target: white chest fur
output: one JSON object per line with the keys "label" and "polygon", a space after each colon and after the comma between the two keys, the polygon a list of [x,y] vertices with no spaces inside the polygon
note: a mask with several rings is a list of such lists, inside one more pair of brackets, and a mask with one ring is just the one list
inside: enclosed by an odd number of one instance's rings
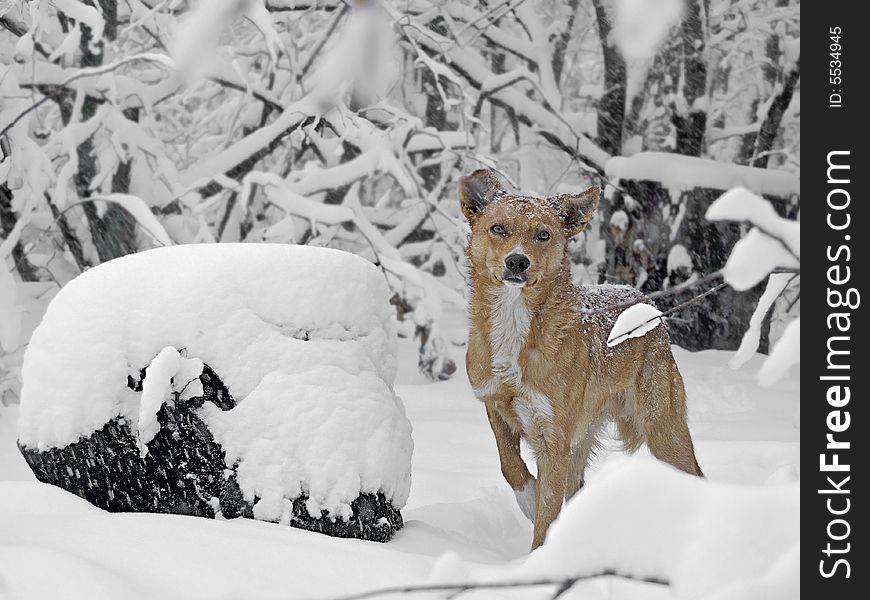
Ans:
{"label": "white chest fur", "polygon": [[490,340],[492,351],[492,369],[496,378],[508,379],[515,383],[520,383],[521,375],[518,359],[521,348],[529,331],[531,317],[521,293],[521,288],[504,286],[496,289],[492,294],[492,299],[490,319]]}
{"label": "white chest fur", "polygon": [[475,390],[480,397],[481,392],[492,394],[503,383],[509,383],[516,389],[516,395],[513,400],[513,408],[525,432],[530,432],[538,418],[553,416],[552,405],[548,397],[522,382],[522,371],[519,361],[519,354],[529,332],[531,317],[521,293],[521,288],[504,286],[493,291],[490,318],[490,336],[493,378],[484,386],[484,390]]}

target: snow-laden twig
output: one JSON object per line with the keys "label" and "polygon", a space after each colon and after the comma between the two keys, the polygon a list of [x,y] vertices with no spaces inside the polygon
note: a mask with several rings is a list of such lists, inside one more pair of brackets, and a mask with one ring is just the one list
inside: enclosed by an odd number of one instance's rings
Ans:
{"label": "snow-laden twig", "polygon": [[772,309],[775,302],[792,281],[794,281],[798,274],[777,273],[770,275],[764,291],[750,319],[750,324],[742,339],[739,347],[728,363],[733,370],[739,368],[749,360],[758,348],[761,336],[761,331],[764,320]]}
{"label": "snow-laden twig", "polygon": [[679,294],[683,292],[712,282],[722,277],[722,271],[717,271],[703,277],[663,290],[648,294],[641,298],[594,309],[588,308],[581,309],[582,315],[591,316],[617,309],[624,309],[640,302],[646,301]]}
{"label": "snow-laden twig", "polygon": [[112,63],[95,67],[88,67],[77,70],[59,83],[55,84],[61,90],[45,95],[11,120],[0,132],[0,136],[4,135],[26,116],[46,102],[51,99],[77,80],[89,77],[98,77],[114,71],[123,66],[134,62],[141,61],[153,62],[169,68],[173,66],[173,61],[168,56],[157,53],[142,53],[122,58]]}
{"label": "snow-laden twig", "polygon": [[172,240],[164,228],[141,198],[128,194],[114,193],[116,194],[98,195],[80,199],[70,206],[85,202],[102,201],[114,203],[124,208],[136,221],[139,226],[153,239],[160,245],[165,246],[174,245]]}
{"label": "snow-laden twig", "polygon": [[305,63],[299,73],[298,78],[300,81],[306,76],[314,62],[320,54],[323,48],[332,36],[341,21],[349,10],[349,5],[344,5],[338,12],[332,21],[329,27],[320,40],[310,53]]}
{"label": "snow-laden twig", "polygon": [[796,318],[789,323],[782,335],[773,348],[758,373],[758,381],[763,387],[768,387],[785,376],[789,368],[800,363],[800,318]]}
{"label": "snow-laden twig", "polygon": [[[741,365],[757,347],[762,322],[776,300],[800,272],[800,222],[780,217],[768,201],[743,188],[734,188],[725,193],[710,206],[706,214],[708,219],[746,223],[752,227],[746,235],[736,243],[722,271],[725,281],[736,290],[745,290],[757,284],[770,274],[768,285],[753,314],[748,331],[744,335],[740,348],[732,360],[732,368]],[[759,371],[759,383],[768,386],[785,375],[790,366],[800,363],[800,322],[799,317],[790,322]],[[790,280],[777,276],[784,271],[796,274]]]}
{"label": "snow-laden twig", "polygon": [[[637,337],[641,331],[649,330],[649,324],[657,320],[661,320],[668,315],[697,302],[704,298],[717,292],[727,286],[727,283],[723,282],[665,311],[646,318],[640,322],[634,323],[632,327],[626,330],[618,330],[614,336],[612,331],[607,340],[608,346],[614,346],[632,337]],[[628,305],[631,307],[643,302],[643,297]]]}
{"label": "snow-laden twig", "polygon": [[662,321],[663,313],[653,306],[646,303],[638,303],[631,306],[620,313],[608,336],[607,343],[608,347],[613,347],[629,339],[643,336],[658,325],[655,321]]}
{"label": "snow-laden twig", "polygon": [[[610,156],[587,137],[575,131],[548,101],[544,94],[544,105],[529,97],[522,91],[509,86],[491,94],[492,102],[512,109],[521,121],[536,128],[538,134],[557,147],[581,161],[596,173],[603,174],[605,164]],[[403,35],[414,45],[418,45],[427,51],[440,56],[457,72],[461,74],[472,86],[479,89],[494,76],[482,57],[469,48],[458,47],[450,40],[393,10],[390,14],[396,21]]]}

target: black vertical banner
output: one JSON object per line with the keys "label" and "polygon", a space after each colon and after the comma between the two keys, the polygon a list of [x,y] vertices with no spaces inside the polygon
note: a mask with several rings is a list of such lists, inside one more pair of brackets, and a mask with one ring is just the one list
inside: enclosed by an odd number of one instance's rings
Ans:
{"label": "black vertical banner", "polygon": [[870,178],[867,145],[868,128],[866,114],[870,107],[866,74],[870,57],[867,31],[861,14],[867,11],[862,1],[803,2],[801,19],[803,35],[800,82],[802,103],[801,222],[807,226],[802,258],[802,375],[801,430],[802,590],[806,598],[865,598],[870,591],[870,570],[866,562],[869,536],[866,530],[868,505],[868,449],[870,445],[870,411],[867,407],[867,387],[870,382],[866,329],[868,255],[866,247],[870,224],[867,207]]}

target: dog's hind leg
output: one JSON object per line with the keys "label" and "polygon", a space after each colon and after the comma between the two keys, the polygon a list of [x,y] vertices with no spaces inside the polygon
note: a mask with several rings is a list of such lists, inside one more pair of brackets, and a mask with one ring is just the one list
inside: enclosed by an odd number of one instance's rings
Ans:
{"label": "dog's hind leg", "polygon": [[589,460],[594,453],[599,443],[598,437],[607,421],[603,416],[599,416],[591,423],[579,444],[573,449],[569,463],[565,493],[565,501],[569,500],[584,486],[585,473]]}
{"label": "dog's hind leg", "polygon": [[647,358],[638,381],[636,393],[640,402],[639,411],[646,443],[654,456],[688,473],[703,476],[695,456],[693,444],[687,423],[685,390],[683,380],[671,355],[663,356],[664,352],[659,352]]}
{"label": "dog's hind leg", "polygon": [[558,515],[562,507],[565,493],[569,459],[569,447],[564,439],[545,439],[531,445],[536,452],[538,476],[535,517],[532,550],[542,545],[549,527]]}

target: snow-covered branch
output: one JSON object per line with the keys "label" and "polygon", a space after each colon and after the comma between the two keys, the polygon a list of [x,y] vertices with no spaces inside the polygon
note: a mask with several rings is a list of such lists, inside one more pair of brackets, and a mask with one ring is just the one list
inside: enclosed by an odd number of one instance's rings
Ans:
{"label": "snow-covered branch", "polygon": [[[733,368],[737,368],[746,362],[758,347],[764,322],[774,304],[787,288],[800,275],[800,223],[779,216],[769,202],[743,188],[733,188],[720,197],[707,211],[707,219],[719,221],[733,221],[746,223],[752,228],[734,247],[723,270],[724,280],[737,290],[747,290],[768,278],[767,286],[757,305],[737,352],[730,363]],[[790,322],[771,351],[759,374],[759,380],[764,385],[770,385],[785,375],[789,367],[800,362],[800,317]]]}
{"label": "snow-covered branch", "polygon": [[[524,90],[513,86],[488,88],[493,86],[492,81],[498,81],[481,56],[472,50],[438,34],[415,20],[408,21],[395,10],[392,15],[405,36],[426,53],[424,60],[443,58],[452,70],[459,74],[472,86],[488,94],[490,101],[502,107],[511,109],[524,124],[534,128],[538,134],[570,156],[588,164],[591,169],[603,174],[604,166],[610,156],[584,135],[575,130],[558,111],[557,99],[544,87],[543,102],[532,100]],[[553,85],[541,82],[542,86]]]}

